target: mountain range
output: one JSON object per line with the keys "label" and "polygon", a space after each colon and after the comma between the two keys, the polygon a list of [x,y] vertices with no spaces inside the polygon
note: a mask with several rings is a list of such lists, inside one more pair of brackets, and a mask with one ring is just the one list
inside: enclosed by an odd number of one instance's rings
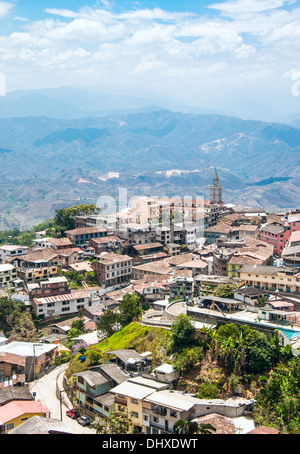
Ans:
{"label": "mountain range", "polygon": [[[297,121],[292,125],[243,119],[218,113],[188,113],[147,105],[147,100],[136,100],[136,105],[124,97],[117,110],[117,99],[100,106],[96,96],[93,104],[87,98],[80,109],[79,92],[75,107],[65,98],[61,104],[52,99],[47,106],[41,100],[44,95],[37,93],[33,94],[19,93],[0,102],[0,172],[1,183],[0,201],[0,230],[16,227],[22,229],[27,228],[53,216],[55,209],[77,203],[96,203],[99,197],[108,196],[118,198],[119,188],[126,188],[129,198],[138,195],[161,196],[184,196],[209,198],[209,185],[217,168],[223,188],[224,202],[263,207],[268,211],[283,211],[300,206],[299,173],[300,130]],[[34,109],[39,97],[42,104],[40,109]],[[27,96],[28,107],[23,100]]]}

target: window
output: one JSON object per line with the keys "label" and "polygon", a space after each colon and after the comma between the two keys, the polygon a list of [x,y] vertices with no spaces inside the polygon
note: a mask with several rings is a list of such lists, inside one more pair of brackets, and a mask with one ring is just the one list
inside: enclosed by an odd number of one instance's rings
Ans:
{"label": "window", "polygon": [[134,404],[138,404],[138,400],[134,398],[131,398],[131,402]]}
{"label": "window", "polygon": [[14,423],[10,423],[6,425],[6,431],[12,430],[14,427]]}

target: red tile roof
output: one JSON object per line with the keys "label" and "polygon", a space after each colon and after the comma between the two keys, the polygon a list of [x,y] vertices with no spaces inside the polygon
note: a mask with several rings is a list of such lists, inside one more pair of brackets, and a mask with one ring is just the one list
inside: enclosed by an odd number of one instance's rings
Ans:
{"label": "red tile roof", "polygon": [[276,429],[275,429],[265,426],[262,425],[262,426],[257,427],[249,432],[247,433],[250,434],[279,434],[279,431]]}

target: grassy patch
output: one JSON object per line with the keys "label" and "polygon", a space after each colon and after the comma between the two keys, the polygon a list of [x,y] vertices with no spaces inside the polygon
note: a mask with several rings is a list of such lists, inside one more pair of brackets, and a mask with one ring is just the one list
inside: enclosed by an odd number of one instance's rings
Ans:
{"label": "grassy patch", "polygon": [[102,341],[98,344],[88,348],[86,352],[86,361],[83,363],[80,362],[81,353],[75,356],[69,367],[66,375],[69,376],[87,369],[93,365],[91,352],[93,351],[99,353],[99,363],[105,363],[107,358],[105,352],[124,349],[133,349],[140,353],[151,350],[154,363],[160,363],[160,359],[163,358],[163,348],[161,344],[168,332],[166,329],[143,326],[133,322],[121,330],[115,333],[110,337]]}

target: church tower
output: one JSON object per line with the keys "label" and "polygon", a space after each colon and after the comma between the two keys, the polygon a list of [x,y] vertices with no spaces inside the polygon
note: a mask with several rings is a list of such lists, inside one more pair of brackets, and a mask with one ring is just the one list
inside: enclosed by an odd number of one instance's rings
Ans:
{"label": "church tower", "polygon": [[220,204],[223,202],[222,199],[222,185],[220,184],[218,174],[216,168],[215,170],[215,174],[212,185],[210,185],[210,203],[213,204]]}

